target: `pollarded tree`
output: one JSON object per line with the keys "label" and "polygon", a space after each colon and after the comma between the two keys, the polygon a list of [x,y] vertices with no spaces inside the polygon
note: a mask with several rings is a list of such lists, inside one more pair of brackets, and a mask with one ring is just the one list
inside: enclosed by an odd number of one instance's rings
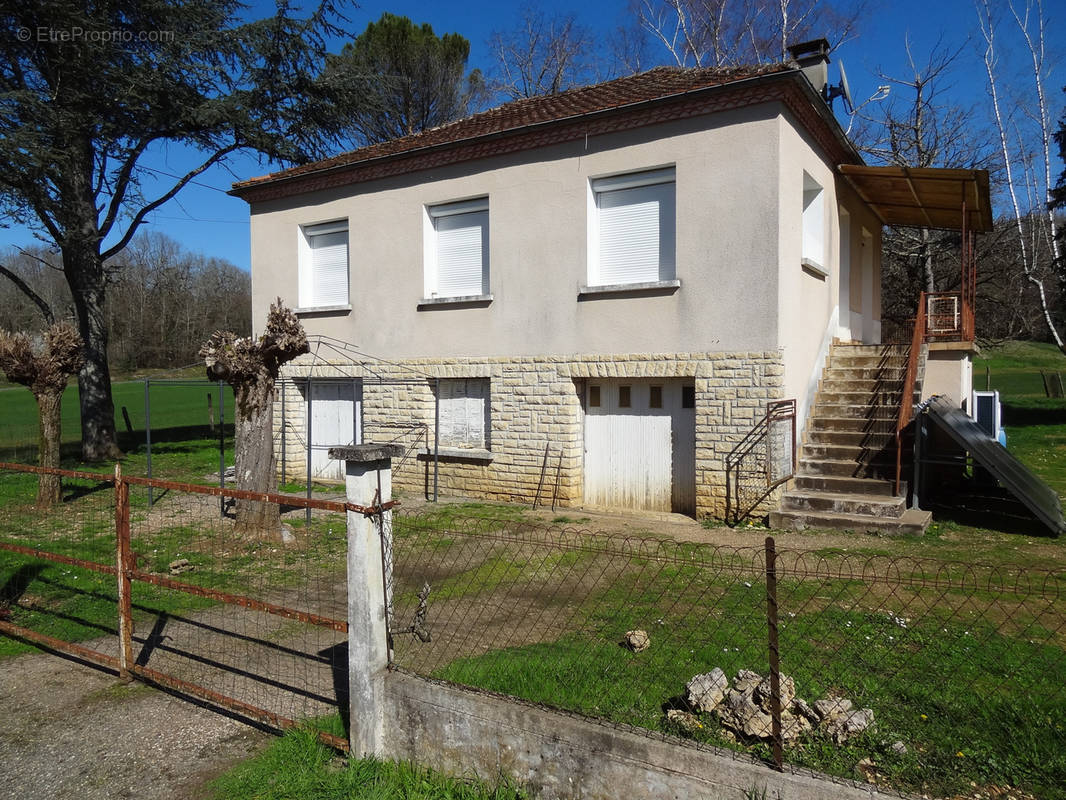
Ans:
{"label": "pollarded tree", "polygon": [[[279,299],[270,308],[264,333],[257,337],[240,337],[231,332],[216,331],[200,350],[200,356],[206,361],[208,380],[224,380],[233,387],[236,407],[235,438],[235,469],[238,489],[260,493],[276,491],[277,468],[273,445],[273,408],[276,382],[281,366],[309,350],[306,335],[296,316]],[[280,536],[280,510],[276,504],[241,500],[237,505],[237,522],[239,530],[254,535]]]}
{"label": "pollarded tree", "polygon": [[[324,59],[326,36],[343,35],[329,0],[305,19],[295,18],[291,1],[279,0],[273,17],[245,23],[246,5],[238,0],[115,0],[111,2],[40,0],[29,3],[4,3],[0,13],[0,159],[0,213],[29,226],[61,252],[62,269],[71,291],[78,330],[85,343],[85,363],[79,374],[83,457],[93,461],[118,455],[108,361],[105,301],[116,256],[122,253],[146,219],[204,171],[238,151],[252,151],[279,162],[300,162],[327,154],[347,113],[340,113],[339,99],[319,78]],[[194,160],[172,179],[144,162],[155,152],[172,145],[185,145]]]}
{"label": "pollarded tree", "polygon": [[[61,322],[51,326],[45,334],[42,342],[35,343],[27,334],[0,331],[0,367],[11,381],[27,386],[33,394],[37,403],[39,415],[39,442],[38,463],[41,467],[56,469],[60,467],[61,423],[61,400],[69,378],[79,370],[83,362],[82,348],[83,344],[76,330],[69,323]],[[37,504],[42,507],[60,502],[61,482],[58,475],[41,474],[39,478]]]}

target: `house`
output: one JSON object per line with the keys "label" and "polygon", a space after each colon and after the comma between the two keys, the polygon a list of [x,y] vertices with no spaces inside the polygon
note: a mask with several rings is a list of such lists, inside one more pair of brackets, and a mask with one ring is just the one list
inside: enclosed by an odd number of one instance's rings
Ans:
{"label": "house", "polygon": [[734,69],[658,69],[561,94],[520,100],[428,131],[236,184],[232,192],[250,203],[254,326],[261,329],[270,300],[281,296],[320,344],[311,355],[287,366],[275,416],[288,476],[330,476],[326,447],[353,441],[401,441],[409,448],[394,477],[398,486],[484,498],[671,511],[722,518],[727,512],[726,462],[736,445],[758,425],[771,401],[794,397],[801,435],[833,342],[880,342],[880,240],[884,217],[841,168],[867,169],[824,99],[828,57],[821,41],[797,63]]}

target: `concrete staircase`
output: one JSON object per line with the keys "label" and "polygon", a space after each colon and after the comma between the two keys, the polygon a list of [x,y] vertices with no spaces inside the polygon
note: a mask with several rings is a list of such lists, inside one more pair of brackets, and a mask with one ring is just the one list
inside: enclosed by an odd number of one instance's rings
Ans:
{"label": "concrete staircase", "polygon": [[[922,534],[930,521],[931,513],[906,508],[906,497],[894,495],[895,459],[895,429],[907,361],[907,346],[834,344],[812,408],[798,462],[796,476],[782,498],[780,508],[770,514],[770,527],[783,529],[830,528],[893,534]],[[920,379],[916,386],[916,395],[920,394]]]}

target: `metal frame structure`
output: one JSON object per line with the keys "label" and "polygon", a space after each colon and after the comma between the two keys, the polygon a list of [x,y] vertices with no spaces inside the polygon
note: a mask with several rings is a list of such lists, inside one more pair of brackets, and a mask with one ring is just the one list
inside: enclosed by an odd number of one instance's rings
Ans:
{"label": "metal frame structure", "polygon": [[[306,426],[304,447],[306,466],[306,497],[312,497],[313,481],[311,458],[313,449],[312,411],[313,407],[312,388],[316,380],[352,379],[360,381],[363,386],[431,386],[434,396],[434,433],[431,451],[427,441],[427,450],[432,462],[432,487],[425,498],[435,503],[438,499],[439,465],[440,378],[406,365],[368,354],[354,344],[329,336],[316,335],[308,337],[311,360],[290,365],[290,369],[306,369],[307,376],[278,378],[278,388],[281,392],[282,429],[280,446],[281,474],[287,477],[287,434],[289,429],[284,389],[289,386],[306,386],[305,399]],[[379,443],[396,445],[404,435],[414,431],[424,432],[428,427],[424,422],[392,423],[385,427],[394,427],[400,431],[393,439]],[[312,374],[315,367],[328,367],[338,373],[328,378],[317,378]],[[383,374],[382,366],[411,376],[399,378]],[[405,448],[404,454],[396,465],[403,466],[410,457],[410,448]],[[328,446],[346,445],[350,443],[338,442]]]}

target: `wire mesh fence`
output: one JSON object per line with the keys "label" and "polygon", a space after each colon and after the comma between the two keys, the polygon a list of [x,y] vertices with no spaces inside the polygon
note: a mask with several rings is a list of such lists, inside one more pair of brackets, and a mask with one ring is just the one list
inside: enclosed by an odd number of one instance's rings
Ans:
{"label": "wire mesh fence", "polygon": [[[19,638],[0,637],[0,656],[28,649],[27,640],[77,655],[282,728],[298,722],[319,728],[333,744],[343,746],[347,691],[346,524],[344,504],[262,495],[255,524],[251,526],[237,511],[234,492],[153,480],[63,472],[63,502],[47,509],[35,506],[37,476],[33,468],[10,465],[0,474],[0,630]],[[127,620],[132,631],[128,639],[119,632]],[[123,585],[128,593],[128,607],[122,602]]]}
{"label": "wire mesh fence", "polygon": [[394,666],[409,672],[498,693],[708,747],[774,760],[770,654],[774,626],[779,664],[783,768],[819,771],[933,797],[976,791],[1043,797],[1066,797],[1066,571],[942,563],[912,559],[774,550],[775,603],[768,602],[767,548],[731,548],[617,537],[503,520],[441,518],[436,516],[396,515],[393,524]]}
{"label": "wire mesh fence", "polygon": [[[191,445],[204,450],[203,465],[217,471],[220,431],[224,450],[231,453],[233,429],[233,397],[231,387],[200,380],[159,379],[115,382],[112,386],[115,409],[115,423],[120,447],[127,453],[135,453],[142,459],[147,457],[148,441],[162,469],[159,474],[175,475],[173,469],[168,470],[167,457],[170,452],[180,453],[187,459]],[[0,461],[30,464],[37,462],[39,427],[36,406],[33,396],[25,387],[12,385],[0,388],[0,408],[4,412],[0,424]],[[77,389],[71,384],[64,394],[61,410],[62,428],[62,454],[65,460],[77,460],[80,455],[80,412]]]}
{"label": "wire mesh fence", "polygon": [[146,485],[131,486],[130,547],[136,566],[132,574],[136,665],[286,720],[298,720],[340,733],[338,712],[346,707],[346,526],[344,511],[312,509],[309,521],[298,497],[281,504],[269,500],[261,504],[278,511],[277,522],[269,527],[242,525],[233,499],[175,489],[160,490],[157,483],[155,501],[149,508]]}

